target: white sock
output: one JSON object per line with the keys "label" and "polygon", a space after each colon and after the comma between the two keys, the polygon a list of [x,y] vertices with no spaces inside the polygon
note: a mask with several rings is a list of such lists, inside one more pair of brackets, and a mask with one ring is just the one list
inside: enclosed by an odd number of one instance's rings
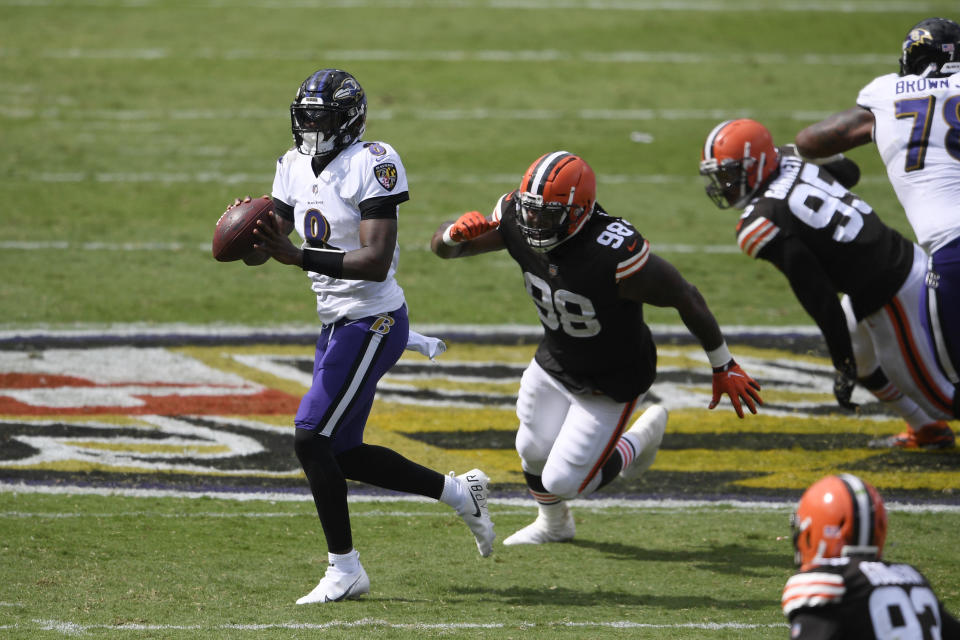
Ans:
{"label": "white sock", "polygon": [[622,469],[635,464],[641,473],[651,466],[655,459],[662,438],[656,438],[657,433],[652,433],[648,430],[640,430],[639,432],[629,431],[624,433],[617,445],[617,449],[624,461]]}
{"label": "white sock", "polygon": [[461,482],[451,475],[444,476],[444,486],[439,500],[455,509],[458,514],[465,512],[466,508],[474,506]]}
{"label": "white sock", "polygon": [[629,467],[632,463],[642,452],[642,445],[637,437],[628,431],[622,435],[616,446],[616,450],[620,453],[622,464],[621,470]]}
{"label": "white sock", "polygon": [[559,524],[566,520],[569,510],[565,501],[561,500],[552,504],[546,504],[538,503],[539,515],[545,520],[547,524]]}
{"label": "white sock", "polygon": [[328,563],[344,573],[354,573],[358,571],[360,566],[358,557],[359,555],[356,549],[353,549],[346,554],[336,554],[328,552]]}
{"label": "white sock", "polygon": [[888,382],[882,389],[871,391],[884,405],[900,416],[909,426],[915,430],[936,421],[911,399],[898,390],[893,384]]}

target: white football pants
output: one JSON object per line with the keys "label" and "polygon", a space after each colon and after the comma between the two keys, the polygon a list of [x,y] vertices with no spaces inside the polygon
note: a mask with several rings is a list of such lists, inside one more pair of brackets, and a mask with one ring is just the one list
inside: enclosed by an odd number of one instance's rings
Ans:
{"label": "white football pants", "polygon": [[517,405],[517,413],[520,423],[516,439],[516,446],[525,472],[540,476],[547,491],[561,498],[569,499],[592,493],[600,483],[602,466],[613,453],[620,437],[627,428],[634,409],[643,400],[643,395],[630,402],[618,402],[603,394],[573,394],[547,372],[533,359],[522,375]]}
{"label": "white football pants", "polygon": [[927,268],[926,255],[918,245],[914,245],[914,261],[910,274],[896,295],[884,307],[857,323],[848,297],[844,295],[841,301],[851,336],[859,376],[869,375],[879,365],[892,383],[904,394],[913,400],[931,416],[941,420],[953,420],[952,405],[954,387],[939,368],[924,331],[922,297]]}

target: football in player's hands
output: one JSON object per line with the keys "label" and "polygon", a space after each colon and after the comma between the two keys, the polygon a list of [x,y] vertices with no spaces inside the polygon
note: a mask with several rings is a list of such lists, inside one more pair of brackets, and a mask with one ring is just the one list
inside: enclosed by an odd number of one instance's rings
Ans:
{"label": "football in player's hands", "polygon": [[223,262],[233,261],[242,259],[254,251],[253,247],[256,237],[253,233],[259,220],[268,221],[267,215],[273,208],[273,201],[268,195],[253,199],[247,199],[231,205],[221,216],[217,222],[212,241],[212,253],[216,260]]}

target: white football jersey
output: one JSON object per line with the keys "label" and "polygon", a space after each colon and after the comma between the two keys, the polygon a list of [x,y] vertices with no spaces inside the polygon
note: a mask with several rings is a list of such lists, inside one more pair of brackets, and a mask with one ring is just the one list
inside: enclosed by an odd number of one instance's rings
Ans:
{"label": "white football jersey", "polygon": [[[386,198],[396,199],[398,203],[406,199],[408,188],[405,171],[397,152],[387,143],[359,141],[343,149],[316,177],[313,171],[310,157],[291,149],[278,159],[272,193],[273,197],[293,207],[295,228],[304,241],[304,246],[321,247],[350,251],[360,248],[359,229],[362,202]],[[395,310],[404,304],[404,293],[395,278],[399,255],[399,246],[396,246],[387,278],[382,282],[340,279],[308,271],[312,290],[316,293],[318,317],[325,325],[343,318],[353,319]]]}
{"label": "white football jersey", "polygon": [[888,74],[872,80],[858,95],[857,104],[870,110],[875,116],[874,138],[887,170],[889,178],[920,244],[928,253],[932,253],[950,241],[960,236],[960,73],[944,78],[927,78],[911,75],[901,77],[896,74]]}

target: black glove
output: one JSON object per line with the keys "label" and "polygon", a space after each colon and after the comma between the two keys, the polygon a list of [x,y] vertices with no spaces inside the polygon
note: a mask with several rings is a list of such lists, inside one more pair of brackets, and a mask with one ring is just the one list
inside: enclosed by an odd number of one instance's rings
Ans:
{"label": "black glove", "polygon": [[851,411],[855,411],[859,408],[858,404],[851,401],[851,396],[857,382],[856,366],[851,359],[847,358],[841,364],[835,372],[834,385],[834,394],[840,406]]}

